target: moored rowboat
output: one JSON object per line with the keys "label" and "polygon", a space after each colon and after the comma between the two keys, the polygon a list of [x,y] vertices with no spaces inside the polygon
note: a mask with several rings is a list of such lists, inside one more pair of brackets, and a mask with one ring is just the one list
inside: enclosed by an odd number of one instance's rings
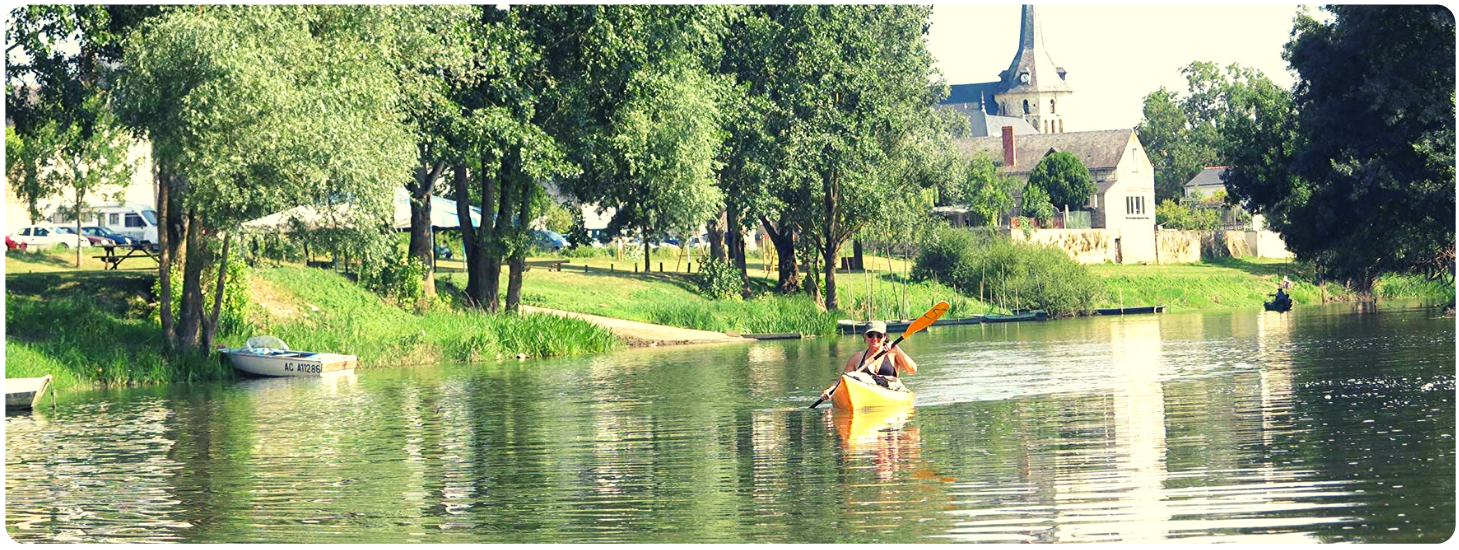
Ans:
{"label": "moored rowboat", "polygon": [[353,370],[357,365],[357,356],[349,355],[291,350],[280,339],[270,336],[250,338],[244,348],[223,348],[219,351],[227,356],[235,368],[248,373],[263,376],[296,376],[313,377],[336,371]]}
{"label": "moored rowboat", "polygon": [[52,376],[48,374],[38,378],[9,378],[5,379],[6,410],[19,410],[30,409],[39,403],[41,397],[51,382]]}
{"label": "moored rowboat", "polygon": [[909,390],[894,390],[877,385],[871,378],[869,374],[858,372],[843,374],[840,383],[831,397],[833,405],[836,409],[851,411],[872,408],[899,407],[911,406],[915,398],[915,393]]}

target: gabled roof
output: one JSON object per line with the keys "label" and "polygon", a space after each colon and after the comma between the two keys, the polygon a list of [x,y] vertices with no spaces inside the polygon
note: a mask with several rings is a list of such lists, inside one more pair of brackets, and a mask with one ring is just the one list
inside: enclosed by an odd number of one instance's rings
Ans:
{"label": "gabled roof", "polygon": [[943,108],[953,109],[965,115],[969,121],[969,137],[1001,136],[1001,128],[1005,126],[1012,126],[1016,135],[1036,134],[1040,131],[1021,117],[1007,117],[988,114],[976,108],[974,104],[964,103],[939,106]]}
{"label": "gabled roof", "polygon": [[[1015,130],[1018,165],[1012,167],[1002,166],[998,170],[1011,174],[1025,176],[1033,170],[1041,159],[1051,152],[1064,151],[1076,155],[1088,170],[1113,169],[1117,167],[1134,131],[1129,129],[1047,134],[1018,134]],[[984,152],[997,161],[1003,158],[1001,128],[997,135],[956,140],[956,144],[964,152],[971,155]]]}
{"label": "gabled roof", "polygon": [[1183,186],[1189,188],[1189,187],[1224,186],[1224,182],[1222,175],[1228,167],[1225,166],[1216,166],[1212,167],[1207,167]]}
{"label": "gabled roof", "polygon": [[[1001,82],[990,82],[949,85],[949,96],[938,103],[942,105],[969,104],[979,107],[990,114],[998,114],[998,106],[994,99],[994,95]],[[973,110],[972,106],[966,110]]]}

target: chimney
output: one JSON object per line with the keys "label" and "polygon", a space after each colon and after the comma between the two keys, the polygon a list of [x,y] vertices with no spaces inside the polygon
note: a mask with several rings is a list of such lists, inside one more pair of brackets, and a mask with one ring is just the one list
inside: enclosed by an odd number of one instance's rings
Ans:
{"label": "chimney", "polygon": [[1002,138],[1004,157],[1004,166],[1010,168],[1015,167],[1017,163],[1016,146],[1013,126],[1002,126]]}

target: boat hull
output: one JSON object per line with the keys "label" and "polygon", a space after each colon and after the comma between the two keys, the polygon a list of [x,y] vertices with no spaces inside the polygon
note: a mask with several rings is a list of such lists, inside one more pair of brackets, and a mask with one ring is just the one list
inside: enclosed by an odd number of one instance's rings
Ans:
{"label": "boat hull", "polygon": [[1289,300],[1281,303],[1264,302],[1264,306],[1265,310],[1270,311],[1285,312],[1290,310],[1292,306],[1292,302]]}
{"label": "boat hull", "polygon": [[349,355],[281,350],[269,350],[225,349],[221,352],[228,356],[230,362],[237,370],[260,376],[283,377],[318,377],[330,372],[352,370],[357,366],[357,356]]}
{"label": "boat hull", "polygon": [[20,410],[31,409],[38,404],[45,391],[49,386],[52,380],[52,376],[48,374],[38,378],[21,378],[5,379],[6,410]]}
{"label": "boat hull", "polygon": [[852,376],[851,374],[843,374],[841,382],[832,396],[832,404],[836,409],[850,411],[878,408],[906,407],[914,403],[915,393],[910,391],[899,391],[888,389]]}

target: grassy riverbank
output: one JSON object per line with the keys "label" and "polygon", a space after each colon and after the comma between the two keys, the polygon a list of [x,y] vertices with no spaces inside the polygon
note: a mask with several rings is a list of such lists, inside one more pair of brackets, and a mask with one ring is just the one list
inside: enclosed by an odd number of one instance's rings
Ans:
{"label": "grassy riverbank", "polygon": [[[220,326],[217,343],[235,347],[253,335],[274,334],[298,349],[334,351],[359,355],[362,369],[450,361],[476,361],[502,358],[556,356],[602,353],[621,345],[604,329],[579,320],[545,315],[502,316],[463,311],[440,311],[418,315],[396,308],[332,271],[297,267],[259,268],[252,273],[254,306],[240,326]],[[234,376],[234,370],[215,356],[163,357],[160,328],[151,318],[151,289],[156,270],[67,269],[51,254],[12,254],[6,256],[6,377],[15,378],[53,374],[58,390],[95,385],[120,385],[222,379]]]}
{"label": "grassy riverbank", "polygon": [[[421,315],[401,310],[330,270],[285,266],[252,271],[252,308],[241,325],[220,328],[218,343],[235,347],[254,334],[274,334],[296,348],[345,352],[360,356],[362,369],[415,364],[600,353],[621,345],[605,330],[585,322],[544,315],[503,316],[445,307]],[[867,257],[868,271],[837,273],[842,311],[822,312],[805,295],[777,296],[770,292],[774,274],[751,262],[753,300],[713,301],[700,296],[684,262],[677,273],[637,273],[622,259],[536,257],[525,277],[523,295],[526,304],[701,330],[832,335],[836,319],[912,318],[940,299],[953,304],[948,318],[1007,311],[932,282],[906,282],[907,261]],[[120,271],[102,271],[99,264],[73,269],[65,253],[6,255],[6,377],[55,375],[58,389],[96,384],[114,385],[227,378],[234,372],[215,357],[196,356],[169,360],[161,355],[161,332],[150,318],[155,267],[139,262]],[[1335,284],[1315,285],[1299,263],[1235,259],[1209,263],[1172,265],[1086,265],[1102,281],[1106,298],[1098,307],[1166,305],[1171,311],[1222,308],[1260,308],[1285,274],[1296,283],[1291,293],[1298,304],[1353,300],[1352,293]],[[1385,277],[1378,286],[1379,298],[1451,303],[1454,288],[1413,277]],[[450,295],[466,284],[459,262],[442,262],[437,276],[441,290]],[[562,271],[548,270],[546,262],[565,260]],[[664,267],[672,271],[675,258],[668,256]]]}

